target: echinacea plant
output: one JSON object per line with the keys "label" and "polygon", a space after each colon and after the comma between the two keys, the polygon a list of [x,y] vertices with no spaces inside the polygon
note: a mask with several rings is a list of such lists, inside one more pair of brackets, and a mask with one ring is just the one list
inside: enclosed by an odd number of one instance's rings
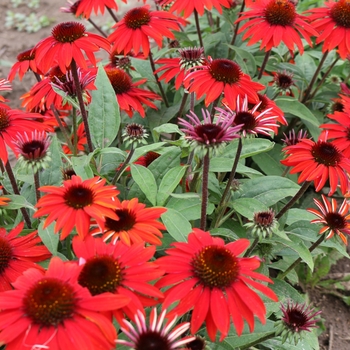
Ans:
{"label": "echinacea plant", "polygon": [[[318,350],[318,310],[310,306],[300,271],[314,274],[315,264],[332,250],[348,258],[346,247],[350,233],[350,88],[349,84],[350,2],[346,0],[333,1],[251,0],[158,0],[139,3],[126,0],[128,11],[116,0],[61,1],[61,9],[67,17],[66,22],[54,24],[51,33],[38,42],[29,42],[0,82],[0,342],[4,349],[171,350],[278,349]],[[21,98],[21,102],[11,100],[11,82],[32,74],[36,81]],[[107,28],[101,28],[90,18],[105,14],[115,22]]]}

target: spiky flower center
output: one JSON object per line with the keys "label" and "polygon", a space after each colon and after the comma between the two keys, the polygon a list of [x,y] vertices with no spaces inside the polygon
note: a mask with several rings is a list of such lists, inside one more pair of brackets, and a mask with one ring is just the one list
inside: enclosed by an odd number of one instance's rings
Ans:
{"label": "spiky flower center", "polygon": [[2,274],[6,269],[8,267],[11,260],[13,256],[12,247],[9,243],[5,238],[0,237],[0,277]]}
{"label": "spiky flower center", "polygon": [[293,76],[294,75],[283,72],[284,73],[280,72],[276,74],[274,80],[277,87],[283,90],[286,90],[290,88],[294,83],[293,78],[292,80]]}
{"label": "spiky flower center", "polygon": [[126,133],[129,137],[139,139],[144,137],[145,131],[142,125],[134,123],[130,124],[128,124],[125,129]]}
{"label": "spiky flower center", "polygon": [[151,19],[150,12],[147,8],[139,7],[141,8],[136,8],[129,11],[125,14],[124,18],[125,24],[128,28],[133,29],[135,30],[140,28],[144,25],[147,25],[150,21]]}
{"label": "spiky flower center", "polygon": [[0,107],[0,133],[7,128],[10,124],[9,117],[7,109],[3,108]]}
{"label": "spiky flower center", "polygon": [[87,260],[82,270],[79,275],[78,280],[79,284],[83,286],[83,287],[87,287],[92,295],[97,295],[106,292],[115,292],[117,287],[119,286],[122,280],[122,275],[121,268],[119,262],[112,257],[107,255],[100,256],[96,256]]}
{"label": "spiky flower center", "polygon": [[220,143],[220,139],[223,132],[223,128],[219,125],[215,124],[205,124],[203,125],[199,125],[195,127],[195,131],[198,137],[204,144],[208,145],[212,145],[218,143]]}
{"label": "spiky flower center", "polygon": [[131,89],[132,85],[132,81],[130,76],[125,72],[121,69],[117,68],[107,68],[106,71],[107,75],[116,94],[122,94],[127,92]]}
{"label": "spiky flower center", "polygon": [[74,185],[67,189],[64,195],[64,199],[66,204],[71,207],[75,209],[80,209],[90,205],[93,203],[94,195],[93,191],[89,188],[86,187],[82,185]]}
{"label": "spiky flower center", "polygon": [[338,149],[332,144],[328,142],[320,141],[315,144],[312,147],[311,153],[317,163],[323,164],[327,166],[333,166],[331,167],[337,166],[337,164],[341,161],[342,157],[342,155]]}
{"label": "spiky flower center", "polygon": [[234,84],[238,82],[241,78],[242,72],[239,65],[231,60],[225,59],[214,59],[209,66],[209,71],[211,75],[216,81],[223,82],[229,84]]}
{"label": "spiky flower center", "polygon": [[65,168],[67,169],[62,169],[62,176],[63,180],[68,180],[72,179],[72,176],[75,175],[76,175],[76,173],[73,168]]}
{"label": "spiky flower center", "polygon": [[148,152],[144,157],[144,162],[146,167],[147,167],[155,160],[160,157],[160,154],[152,151]]}
{"label": "spiky flower center", "polygon": [[172,348],[171,344],[167,337],[160,334],[160,332],[149,330],[145,331],[144,331],[139,335],[135,345],[135,350],[171,350]]}
{"label": "spiky flower center", "polygon": [[35,51],[33,49],[29,49],[29,50],[24,51],[18,54],[17,56],[17,60],[20,62],[34,60],[35,58]]}
{"label": "spiky flower center", "polygon": [[196,337],[194,340],[186,344],[187,348],[190,350],[203,350],[207,347],[206,346],[204,339],[200,338],[201,337]]}
{"label": "spiky flower center", "polygon": [[191,47],[189,48],[179,49],[179,52],[181,56],[180,65],[181,69],[188,69],[195,66],[202,65],[204,62],[204,48]]}
{"label": "spiky flower center", "polygon": [[223,247],[213,245],[204,247],[203,249],[196,254],[192,261],[193,271],[203,285],[210,288],[221,288],[223,289],[230,286],[236,279],[239,273],[239,268],[237,258],[231,252],[231,251]]}
{"label": "spiky flower center", "polygon": [[237,125],[243,124],[242,125],[241,129],[250,132],[248,131],[254,130],[257,125],[257,122],[253,114],[247,111],[242,111],[237,113],[234,122]]}
{"label": "spiky flower center", "polygon": [[288,318],[285,322],[288,327],[289,328],[293,331],[296,332],[300,332],[298,331],[303,330],[308,321],[308,318],[306,314],[297,308],[296,307],[291,309],[287,310],[287,314]]}
{"label": "spiky flower center", "polygon": [[136,222],[136,215],[134,212],[127,209],[118,209],[115,211],[120,220],[116,220],[106,217],[105,226],[106,230],[112,230],[116,232],[125,231],[127,231],[133,228]]}
{"label": "spiky flower center", "polygon": [[349,0],[341,0],[335,3],[334,3],[330,11],[330,15],[337,25],[342,27],[349,28],[350,28],[350,4]]}
{"label": "spiky flower center", "polygon": [[254,223],[265,228],[269,228],[274,222],[274,215],[273,211],[269,210],[269,211],[254,213]]}
{"label": "spiky flower center", "polygon": [[42,153],[46,150],[45,144],[42,141],[38,140],[31,140],[33,141],[25,142],[20,148],[22,156],[23,156],[28,159],[36,159],[41,158],[46,154]]}
{"label": "spiky flower center", "polygon": [[296,13],[294,4],[287,0],[271,0],[267,5],[265,9],[265,18],[267,22],[271,25],[292,26],[296,17]]}
{"label": "spiky flower center", "polygon": [[52,36],[58,41],[62,43],[71,43],[81,38],[85,35],[85,26],[82,24],[78,22],[64,22],[55,26],[52,30]]}
{"label": "spiky flower center", "polygon": [[60,70],[59,66],[54,66],[56,67],[51,68],[48,74],[49,78],[53,83],[57,83],[57,79],[58,80],[63,83],[67,82],[67,78],[66,74],[62,73],[61,68]]}
{"label": "spiky flower center", "polygon": [[24,297],[23,302],[24,313],[34,321],[32,322],[42,327],[57,326],[66,319],[72,317],[75,309],[76,303],[75,293],[72,287],[67,283],[61,280],[55,278],[51,278],[44,278],[38,281],[29,289]]}
{"label": "spiky flower center", "polygon": [[330,229],[334,229],[339,230],[346,228],[347,224],[345,217],[340,214],[341,213],[334,212],[330,212],[325,215],[325,220],[330,228]]}

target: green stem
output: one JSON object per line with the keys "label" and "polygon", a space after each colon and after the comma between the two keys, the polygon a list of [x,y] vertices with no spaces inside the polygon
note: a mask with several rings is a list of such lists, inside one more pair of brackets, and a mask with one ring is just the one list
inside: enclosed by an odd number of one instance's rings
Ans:
{"label": "green stem", "polygon": [[217,208],[217,214],[215,223],[214,228],[215,228],[219,227],[220,223],[221,220],[225,212],[229,198],[230,191],[232,182],[234,180],[236,171],[240,157],[242,149],[242,140],[240,137],[238,140],[238,144],[236,153],[232,168],[230,174],[229,178],[219,204]]}
{"label": "green stem", "polygon": [[267,51],[266,51],[264,59],[262,63],[262,64],[261,68],[259,72],[258,79],[262,79],[261,78],[265,70],[265,68],[269,59],[269,58],[271,51],[271,50]]}
{"label": "green stem", "polygon": [[114,177],[111,182],[114,185],[119,179],[122,174],[129,163],[135,151],[132,145],[129,153],[127,157],[116,173]]}
{"label": "green stem", "polygon": [[209,150],[207,150],[207,152],[204,157],[203,160],[203,165],[202,186],[202,194],[201,213],[200,228],[205,231],[206,227],[207,215],[208,193],[208,189],[209,169],[210,161]]}
{"label": "green stem", "polygon": [[77,122],[76,109],[73,105],[72,110],[72,124],[73,142],[73,155],[76,156],[77,154],[77,145],[78,141],[77,128]]}
{"label": "green stem", "polygon": [[312,183],[308,181],[305,181],[299,190],[295,195],[295,196],[291,198],[291,199],[280,211],[276,216],[276,218],[277,220],[283,216],[295,203],[299,200],[306,191],[310,185]]}
{"label": "green stem", "polygon": [[[278,279],[284,279],[288,274],[291,271],[303,260],[300,257],[290,265],[283,273],[278,276]],[[317,246],[318,246],[323,242],[326,236],[326,233],[323,233],[319,239],[315,242],[312,245],[309,249],[310,254]]]}
{"label": "green stem", "polygon": [[81,86],[78,75],[78,71],[76,63],[74,59],[72,59],[71,64],[71,69],[75,85],[76,93],[76,95],[78,99],[80,110],[84,125],[87,141],[89,152],[93,152],[93,146],[88,122],[87,115],[83,98]]}
{"label": "green stem", "polygon": [[[237,36],[240,23],[239,21],[235,26],[234,34],[231,41],[230,45],[234,46],[235,42]],[[238,19],[241,17],[245,7],[245,1],[242,1],[242,3],[241,8],[239,12]],[[228,57],[233,49],[229,48]]]}
{"label": "green stem", "polygon": [[201,47],[204,49],[204,46],[202,38],[200,26],[199,22],[199,18],[197,10],[194,10],[194,14],[195,20],[196,28],[198,35],[200,46]]}
{"label": "green stem", "polygon": [[40,184],[39,171],[37,170],[38,171],[34,171],[34,181],[36,197],[37,202],[39,201],[40,197],[40,192],[39,190]]}
{"label": "green stem", "polygon": [[315,82],[327,57],[328,53],[328,51],[326,51],[323,55],[319,64],[308,86],[306,90],[303,98],[301,102],[304,103],[306,102],[309,96]]}
{"label": "green stem", "polygon": [[261,343],[267,340],[275,338],[277,336],[275,332],[271,332],[265,335],[260,338],[253,341],[240,347],[239,349],[242,350],[249,349],[256,345]]}
{"label": "green stem", "polygon": [[259,237],[256,237],[252,244],[248,249],[244,255],[244,257],[249,257],[250,255],[253,251],[259,242]]}
{"label": "green stem", "polygon": [[[20,195],[20,192],[10,163],[8,160],[6,164],[5,163],[5,168],[10,181],[14,192],[16,195]],[[21,207],[20,209],[22,213],[24,220],[29,228],[32,228],[31,221],[28,213],[26,209],[27,208]]]}
{"label": "green stem", "polygon": [[156,80],[156,82],[158,86],[162,96],[164,102],[167,108],[169,108],[169,104],[166,96],[162,85],[160,81],[159,80],[157,73],[154,72],[156,71],[155,64],[153,58],[152,52],[150,50],[149,55],[149,57],[152,70]]}

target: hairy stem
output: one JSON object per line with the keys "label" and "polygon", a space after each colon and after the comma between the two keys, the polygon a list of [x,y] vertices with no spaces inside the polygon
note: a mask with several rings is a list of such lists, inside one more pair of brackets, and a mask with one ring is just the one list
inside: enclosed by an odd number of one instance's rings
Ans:
{"label": "hairy stem", "polygon": [[135,151],[133,147],[131,147],[130,151],[127,157],[116,173],[114,177],[111,182],[114,185],[119,179],[122,174],[129,163]]}
{"label": "hairy stem", "polygon": [[261,78],[265,70],[265,68],[269,59],[269,58],[271,51],[271,50],[267,51],[266,51],[264,59],[262,63],[262,64],[261,68],[259,72],[258,79],[262,79]]}
{"label": "hairy stem", "polygon": [[202,46],[204,50],[204,48],[201,32],[199,21],[199,18],[197,10],[194,10],[194,13],[196,28],[199,40],[200,46],[201,48]]}
{"label": "hairy stem", "polygon": [[202,186],[202,195],[201,212],[200,229],[204,230],[204,232],[206,228],[207,214],[208,194],[208,187],[209,171],[210,159],[209,152],[208,150],[203,159],[203,165]]}
{"label": "hairy stem", "polygon": [[152,70],[156,80],[158,86],[162,96],[164,102],[167,108],[169,108],[169,104],[163,88],[160,81],[159,80],[157,73],[155,73],[156,70],[155,65],[152,54],[151,50],[149,53],[149,57]]}

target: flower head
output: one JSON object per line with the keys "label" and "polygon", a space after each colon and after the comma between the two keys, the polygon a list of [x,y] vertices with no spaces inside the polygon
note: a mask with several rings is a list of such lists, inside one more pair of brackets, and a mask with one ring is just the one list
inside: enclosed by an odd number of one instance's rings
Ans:
{"label": "flower head", "polygon": [[322,311],[317,311],[309,305],[308,307],[305,303],[300,304],[288,301],[287,305],[281,304],[282,318],[277,324],[276,334],[281,335],[283,344],[287,339],[293,341],[293,339],[296,346],[300,339],[301,340],[304,335],[304,331],[311,332],[311,329],[317,327],[316,325],[317,319],[314,318],[319,315]]}
{"label": "flower head", "polygon": [[114,244],[107,244],[100,238],[95,238],[88,236],[83,240],[76,236],[73,240],[73,249],[75,254],[81,263],[82,267],[78,277],[78,283],[89,290],[92,295],[99,295],[109,292],[115,294],[122,295],[130,298],[130,302],[122,308],[112,311],[121,324],[124,313],[132,320],[137,310],[157,303],[157,299],[162,298],[163,294],[157,288],[150,284],[151,281],[157,279],[163,275],[163,271],[159,269],[157,265],[150,261],[155,253],[155,246],[151,246],[145,247],[144,241],[128,246],[119,240]]}
{"label": "flower head", "polygon": [[350,38],[350,4],[348,0],[341,0],[337,1],[327,1],[324,7],[310,9],[305,13],[312,13],[308,18],[312,27],[319,31],[320,34],[316,40],[316,44],[323,43],[322,52],[330,51],[337,48],[340,56],[343,60],[347,57],[349,50],[347,43]]}
{"label": "flower head", "polygon": [[275,218],[275,214],[273,210],[269,209],[270,210],[260,212],[256,212],[254,213],[253,222],[243,225],[246,227],[250,229],[254,237],[255,236],[256,236],[260,239],[268,237],[271,237],[273,234],[275,229],[277,228],[278,224],[277,220]]}
{"label": "flower head", "polygon": [[115,31],[107,38],[113,45],[112,50],[116,50],[117,52],[126,54],[132,50],[137,54],[142,50],[146,58],[148,57],[150,50],[150,38],[154,39],[158,46],[158,47],[162,47],[164,37],[174,39],[175,37],[171,30],[180,31],[179,18],[172,14],[164,11],[150,11],[150,5],[145,5],[145,6],[134,8],[128,11],[123,18],[123,19],[114,25]]}
{"label": "flower head", "polygon": [[322,198],[324,205],[319,200],[314,198],[314,202],[321,211],[311,208],[307,209],[307,211],[317,216],[318,218],[311,221],[311,223],[320,223],[324,225],[318,233],[323,234],[327,232],[326,239],[330,239],[332,237],[336,234],[340,237],[345,245],[347,245],[347,239],[346,235],[350,235],[350,223],[349,204],[345,198],[343,202],[337,211],[337,202],[333,197],[330,203],[324,195],[322,195]]}
{"label": "flower head", "polygon": [[210,150],[216,150],[230,141],[240,137],[238,133],[241,129],[241,125],[232,126],[234,119],[234,115],[226,115],[222,113],[218,116],[215,123],[213,122],[209,111],[202,109],[203,122],[200,120],[196,114],[192,111],[187,115],[189,122],[179,117],[179,125],[185,127],[181,130],[185,133],[185,138],[189,141],[194,149],[198,151],[204,151],[205,153]]}
{"label": "flower head", "polygon": [[[92,11],[97,15],[99,12],[103,15],[106,7],[117,11],[118,10],[118,6],[116,1],[114,0],[80,0],[72,5],[76,7],[74,13],[76,17],[81,16],[81,14],[84,18],[89,19],[91,15]],[[126,2],[126,0],[122,1]]]}
{"label": "flower head", "polygon": [[344,156],[342,152],[331,142],[327,142],[325,135],[321,135],[316,143],[309,139],[301,139],[300,142],[295,145],[288,146],[283,149],[287,156],[287,158],[280,161],[283,165],[292,167],[291,174],[300,172],[298,183],[301,183],[305,181],[314,181],[315,188],[317,192],[323,188],[329,179],[330,190],[328,195],[331,196],[336,190],[339,182],[341,191],[344,195],[348,190],[349,184],[349,180],[347,175],[350,171],[350,160]]}
{"label": "flower head", "polygon": [[221,113],[227,117],[234,116],[234,120],[232,125],[240,125],[241,129],[240,131],[245,138],[248,135],[253,135],[262,134],[268,136],[276,131],[279,125],[276,122],[277,116],[271,115],[268,114],[272,108],[267,109],[260,113],[256,113],[258,109],[261,104],[261,101],[251,108],[250,108],[248,104],[248,99],[246,95],[242,102],[240,96],[238,96],[237,99],[236,109],[233,111],[227,105],[225,109],[218,109]]}
{"label": "flower head", "polygon": [[20,110],[12,109],[8,106],[4,104],[0,104],[0,159],[6,164],[8,159],[8,155],[7,146],[11,148],[15,153],[17,152],[13,141],[16,137],[18,132],[23,133],[25,132],[30,133],[35,130],[42,131],[46,129],[45,125],[35,120],[42,115],[34,113],[30,113],[21,111]]}
{"label": "flower head", "polygon": [[127,146],[131,144],[136,144],[140,143],[143,144],[147,144],[147,143],[146,139],[149,135],[141,124],[132,123],[131,124],[127,124],[122,134],[123,140]]}
{"label": "flower head", "polygon": [[205,104],[207,106],[223,94],[227,104],[232,110],[236,108],[237,95],[247,95],[249,99],[258,102],[257,91],[261,90],[265,88],[262,84],[251,81],[250,77],[242,72],[241,68],[236,62],[226,59],[212,59],[209,57],[204,65],[199,67],[193,67],[190,72],[186,74],[184,82],[185,88],[189,90],[189,92],[196,92],[198,100],[205,94],[206,95]]}
{"label": "flower head", "polygon": [[251,333],[254,328],[254,314],[258,317],[262,323],[265,323],[266,308],[260,297],[251,287],[261,292],[276,302],[278,298],[273,291],[266,286],[256,281],[255,279],[272,283],[270,279],[263,275],[254,271],[260,266],[260,261],[257,257],[246,258],[238,257],[249,247],[249,240],[241,239],[227,244],[220,238],[212,237],[209,232],[205,232],[199,229],[193,229],[193,232],[189,234],[187,243],[173,243],[174,248],[166,250],[166,256],[157,259],[157,264],[167,272],[156,284],[157,288],[170,287],[164,292],[165,296],[163,303],[163,309],[167,308],[176,301],[180,301],[170,313],[169,317],[180,315],[192,310],[191,327],[191,334],[196,333],[205,320],[209,338],[214,340],[218,329],[221,333],[221,340],[226,337],[229,331],[231,317],[238,335],[242,333],[245,319],[248,323]]}
{"label": "flower head", "polygon": [[186,336],[185,338],[177,339],[190,328],[189,322],[184,322],[178,325],[172,330],[172,328],[176,322],[177,318],[176,315],[168,322],[164,325],[164,319],[167,318],[166,309],[162,313],[158,319],[157,309],[153,308],[150,315],[149,326],[147,323],[143,312],[139,310],[135,316],[137,328],[131,323],[125,319],[123,320],[124,324],[121,328],[122,331],[130,340],[124,340],[118,339],[116,343],[125,345],[136,350],[156,349],[169,350],[181,349],[183,345],[189,343],[196,338],[192,336]]}
{"label": "flower head", "polygon": [[48,167],[48,163],[51,161],[50,154],[48,150],[51,142],[49,135],[45,132],[39,132],[35,129],[30,135],[29,137],[27,133],[22,134],[18,133],[17,138],[13,141],[15,145],[17,153],[19,154],[19,160],[23,165],[25,167],[31,169],[35,172],[40,169],[44,169]]}
{"label": "flower head", "polygon": [[12,66],[8,75],[8,79],[9,81],[13,81],[15,77],[16,73],[18,73],[19,77],[20,81],[21,79],[22,81],[24,74],[30,70],[34,72],[35,73],[41,74],[40,70],[39,70],[35,61],[35,49],[31,48],[22,52],[17,55],[17,62]]}
{"label": "flower head", "polygon": [[62,240],[68,236],[75,227],[78,234],[82,239],[88,234],[90,226],[90,221],[92,217],[102,228],[107,216],[117,220],[118,218],[113,209],[115,206],[115,200],[119,192],[114,186],[109,185],[105,185],[106,180],[95,177],[91,179],[83,180],[78,176],[72,176],[72,179],[64,181],[62,187],[50,186],[43,186],[38,189],[46,194],[40,199],[36,205],[37,210],[33,216],[37,218],[48,214],[44,224],[44,228],[56,220],[55,232],[61,231],[60,239]]}
{"label": "flower head", "polygon": [[87,63],[82,52],[84,52],[92,64],[95,65],[96,61],[94,54],[97,51],[101,48],[109,52],[110,44],[107,39],[95,34],[86,31],[84,25],[78,22],[64,22],[55,26],[52,30],[52,35],[49,37],[42,40],[35,46],[36,52],[35,59],[37,64],[43,72],[47,72],[51,68],[56,65],[58,65],[64,74],[74,59],[78,66],[87,70]]}
{"label": "flower head", "polygon": [[145,111],[142,105],[142,103],[154,109],[157,109],[157,107],[152,101],[157,100],[161,100],[160,96],[150,91],[143,89],[139,88],[138,86],[146,82],[148,79],[141,79],[137,82],[133,83],[131,78],[126,72],[119,68],[105,67],[105,70],[113,88],[116,94],[116,98],[117,98],[120,109],[125,111],[131,118],[135,110],[144,118],[145,116]]}
{"label": "flower head", "polygon": [[157,220],[167,210],[161,207],[155,208],[146,208],[145,204],[139,202],[137,198],[134,198],[130,200],[125,200],[121,202],[117,199],[115,201],[115,212],[117,219],[112,217],[106,218],[103,230],[94,230],[93,235],[101,234],[102,232],[104,241],[111,239],[113,244],[119,239],[127,245],[131,245],[133,243],[138,243],[145,242],[156,245],[161,245],[162,243],[160,239],[163,237],[160,230],[165,230],[165,226]]}
{"label": "flower head", "polygon": [[77,279],[81,267],[72,262],[64,262],[57,257],[53,257],[46,272],[31,268],[26,270],[13,284],[14,289],[0,293],[0,318],[7,321],[0,324],[0,344],[6,344],[9,349],[89,349],[114,349],[117,336],[113,323],[101,313],[122,307],[128,303],[129,299],[124,296],[107,293],[102,296],[91,296],[88,290],[78,284]]}
{"label": "flower head", "polygon": [[283,71],[274,73],[273,85],[274,89],[278,92],[282,92],[282,94],[290,93],[291,91],[291,87],[296,84],[295,83],[293,79],[294,74],[285,70]]}
{"label": "flower head", "polygon": [[288,137],[284,132],[283,134],[285,138],[283,139],[282,140],[286,146],[296,145],[302,139],[307,138],[308,134],[307,130],[299,130],[297,134],[296,133],[294,129],[293,128],[290,132],[289,130]]}
{"label": "flower head", "polygon": [[30,268],[36,268],[40,270],[44,270],[41,266],[37,265],[36,262],[43,261],[51,257],[51,254],[45,246],[41,244],[41,240],[37,234],[37,230],[24,236],[19,236],[24,226],[23,221],[8,233],[4,228],[0,228],[0,253],[1,257],[0,264],[0,277],[1,281],[0,286],[0,292],[7,290],[11,290],[12,288],[11,284],[25,271]]}
{"label": "flower head", "polygon": [[302,55],[304,51],[304,46],[301,40],[300,35],[305,39],[310,46],[312,46],[310,35],[318,36],[318,32],[306,22],[307,17],[299,15],[296,11],[294,2],[287,0],[259,0],[249,3],[250,10],[243,12],[242,16],[235,22],[248,21],[239,29],[238,34],[246,30],[242,38],[244,40],[250,36],[248,45],[252,45],[261,40],[260,50],[264,48],[268,52],[274,47],[278,47],[281,41],[287,46],[289,50],[293,51],[296,45]]}

